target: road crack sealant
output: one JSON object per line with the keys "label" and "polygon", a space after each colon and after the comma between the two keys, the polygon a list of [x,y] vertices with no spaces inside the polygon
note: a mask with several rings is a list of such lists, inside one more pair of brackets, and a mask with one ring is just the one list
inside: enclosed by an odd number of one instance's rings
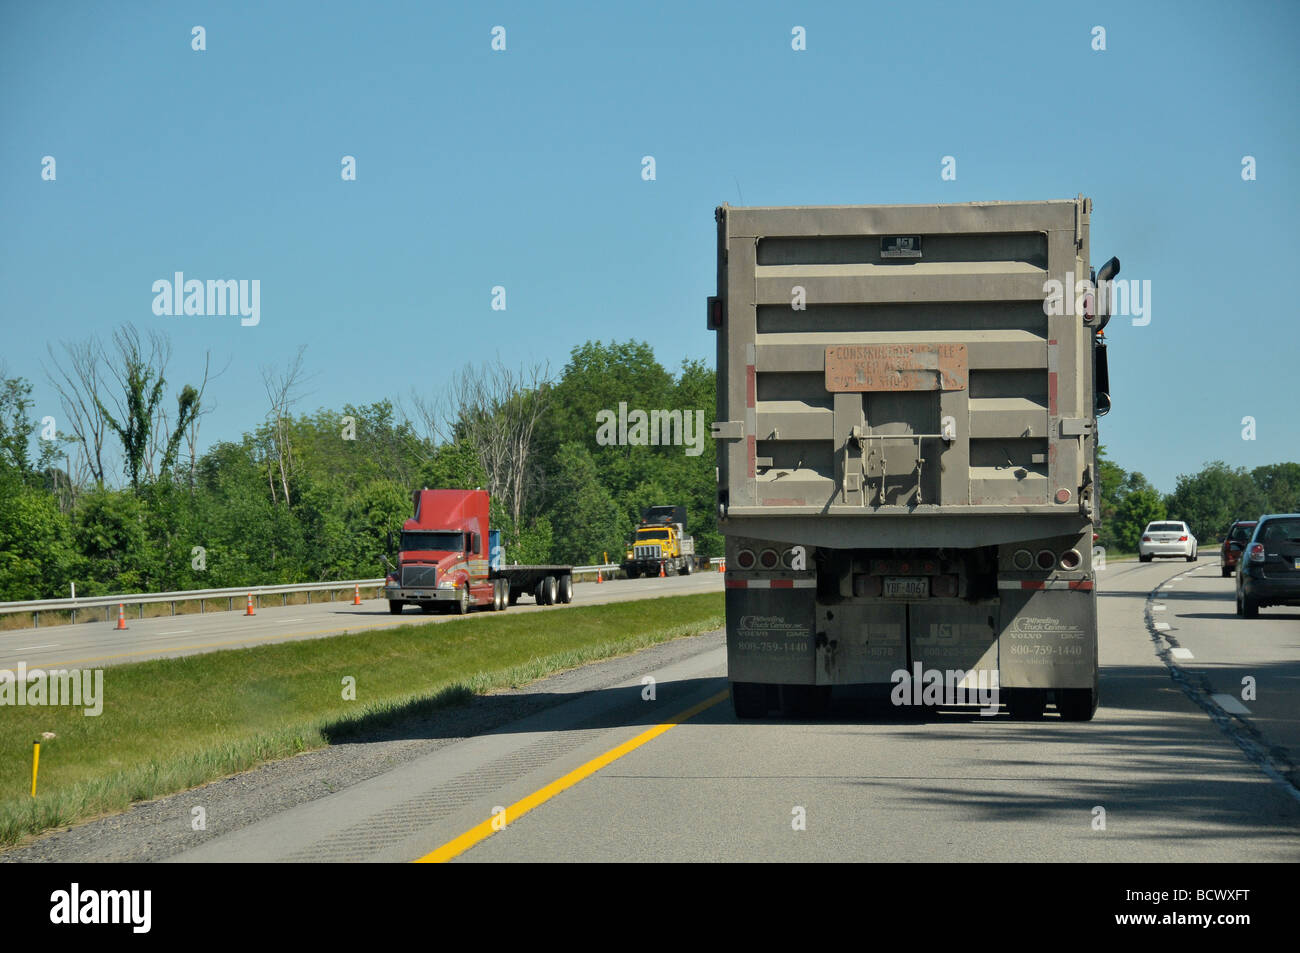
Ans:
{"label": "road crack sealant", "polygon": [[1215,693],[1206,672],[1185,670],[1172,655],[1172,650],[1181,647],[1172,629],[1157,629],[1154,605],[1158,598],[1167,598],[1171,593],[1165,587],[1196,570],[1192,569],[1178,574],[1151,590],[1146,599],[1144,609],[1144,622],[1157,656],[1165,665],[1172,679],[1189,699],[1206,713],[1223,734],[1237,746],[1250,760],[1294,799],[1300,802],[1300,775],[1286,747],[1270,743],[1248,717],[1228,712],[1212,697]]}

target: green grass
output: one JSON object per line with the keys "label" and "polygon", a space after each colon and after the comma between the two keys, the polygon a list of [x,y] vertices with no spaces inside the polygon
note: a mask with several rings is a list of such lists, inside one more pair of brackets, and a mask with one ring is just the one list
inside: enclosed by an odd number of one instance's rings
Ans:
{"label": "green grass", "polygon": [[[520,685],[554,673],[677,638],[720,628],[724,623],[722,593],[709,593],[519,615],[503,614],[296,642],[115,666],[104,670],[104,709],[100,717],[85,717],[80,708],[4,706],[0,713],[0,845],[12,845],[30,834],[126,808],[133,802],[171,794],[281,758],[327,745],[335,739],[463,702],[475,694]],[[58,737],[42,742],[37,798],[30,797],[32,742],[49,730]],[[356,702],[342,699],[344,676],[356,679]]]}

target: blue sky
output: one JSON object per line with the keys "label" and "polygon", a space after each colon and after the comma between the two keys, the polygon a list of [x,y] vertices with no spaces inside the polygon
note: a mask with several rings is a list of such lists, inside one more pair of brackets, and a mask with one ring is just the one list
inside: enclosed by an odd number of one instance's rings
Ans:
{"label": "blue sky", "polygon": [[[258,368],[284,362],[306,343],[307,410],[438,390],[447,373],[472,360],[547,361],[558,374],[572,347],[589,339],[647,339],[666,366],[714,355],[703,302],[715,289],[714,206],[1016,200],[1091,196],[1093,264],[1118,254],[1126,277],[1152,281],[1152,323],[1138,328],[1119,318],[1108,327],[1114,408],[1100,429],[1113,459],[1165,489],[1212,458],[1247,466],[1300,458],[1300,317],[1294,303],[1300,163],[1297,117],[1300,5],[1280,4],[809,3],[499,4],[371,3],[9,3],[0,12],[0,365],[36,384],[37,416],[61,413],[40,369],[47,343],[103,336],[125,321],[169,332],[173,342],[172,383],[195,379],[207,348],[227,372],[210,386],[204,443],[255,428],[267,411]],[[260,279],[261,323],[243,328],[236,317],[154,316],[152,283],[179,270],[188,277]],[[941,156],[957,157],[957,181],[940,180]],[[356,156],[357,181],[341,180],[341,156]],[[641,180],[641,156],[655,156],[657,180]],[[1242,156],[1255,156],[1258,180],[1242,181]],[[493,285],[506,287],[506,311],[490,309]],[[491,29],[505,26],[507,50],[492,52]],[[206,51],[191,50],[192,26],[206,28]],[[793,26],[806,28],[807,50],[791,50]],[[1257,440],[1240,438],[1245,415],[1257,418]],[[41,180],[43,156],[56,158],[56,181]],[[1106,51],[1091,49],[1093,26],[1106,28]]]}

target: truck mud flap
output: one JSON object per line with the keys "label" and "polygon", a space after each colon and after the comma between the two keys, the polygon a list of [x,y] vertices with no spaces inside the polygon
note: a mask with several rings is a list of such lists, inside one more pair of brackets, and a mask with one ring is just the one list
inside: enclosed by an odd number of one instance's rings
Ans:
{"label": "truck mud flap", "polygon": [[846,604],[817,606],[817,628],[816,685],[878,684],[883,685],[890,683],[893,673],[907,668],[905,636],[906,628],[906,606],[902,604]]}
{"label": "truck mud flap", "polygon": [[1095,593],[1091,591],[1003,589],[999,637],[1001,682],[1002,688],[1093,688],[1096,682],[1097,660],[1097,628]]}
{"label": "truck mud flap", "polygon": [[[971,673],[969,685],[995,686],[999,664],[996,629],[1000,609],[996,603],[972,605],[914,603],[909,606],[909,630],[910,668],[914,671],[918,664],[922,672],[930,671]],[[956,678],[960,682],[964,680],[963,675]]]}
{"label": "truck mud flap", "polygon": [[731,681],[741,682],[811,684],[814,680],[814,634],[815,590],[810,588],[726,588],[728,676]]}

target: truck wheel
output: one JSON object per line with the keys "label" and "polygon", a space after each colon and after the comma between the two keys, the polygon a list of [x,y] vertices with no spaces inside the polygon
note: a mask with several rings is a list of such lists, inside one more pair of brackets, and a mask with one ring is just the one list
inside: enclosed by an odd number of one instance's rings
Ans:
{"label": "truck wheel", "polygon": [[554,605],[557,593],[557,585],[555,577],[551,576],[546,576],[540,581],[535,592],[535,597],[538,605]]}
{"label": "truck wheel", "polygon": [[509,580],[504,578],[499,580],[501,587],[501,601],[500,610],[504,611],[510,606],[516,603],[517,597],[512,595]]}
{"label": "truck wheel", "polygon": [[1057,689],[1056,694],[1056,706],[1061,719],[1067,721],[1091,721],[1096,711],[1098,703],[1098,696],[1096,691],[1092,689]]}
{"label": "truck wheel", "polygon": [[460,592],[460,596],[455,604],[455,614],[460,615],[466,615],[470,610],[471,598],[468,583]]}
{"label": "truck wheel", "polygon": [[562,604],[571,604],[573,597],[573,586],[572,577],[567,574],[559,578],[558,585],[558,601]]}
{"label": "truck wheel", "polygon": [[389,608],[390,614],[401,614],[404,605],[401,601],[395,600],[389,600]]}
{"label": "truck wheel", "polygon": [[682,567],[681,574],[689,576],[692,572],[692,561],[688,558],[684,563]]}
{"label": "truck wheel", "polygon": [[1034,720],[1042,718],[1046,704],[1046,691],[1039,689],[1005,689],[1004,693],[1008,710],[1013,720]]}
{"label": "truck wheel", "polygon": [[493,588],[491,610],[494,611],[501,611],[503,603],[503,594],[501,590],[501,580],[497,579],[492,581]]}
{"label": "truck wheel", "polygon": [[764,717],[767,711],[767,686],[759,683],[731,682],[730,686],[733,709],[736,716],[742,719],[752,719]]}

